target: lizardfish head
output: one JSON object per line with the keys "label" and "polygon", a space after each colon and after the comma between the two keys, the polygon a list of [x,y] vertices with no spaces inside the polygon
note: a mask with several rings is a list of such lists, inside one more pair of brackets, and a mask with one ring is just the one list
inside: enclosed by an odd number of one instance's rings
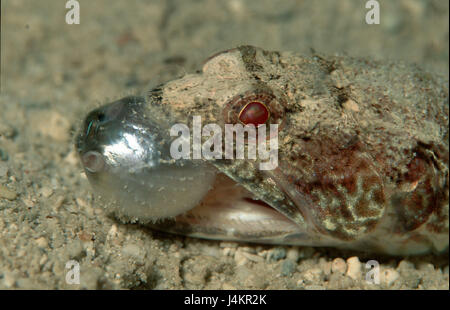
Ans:
{"label": "lizardfish head", "polygon": [[[388,253],[422,253],[434,247],[440,251],[448,245],[448,235],[416,231],[421,227],[435,227],[426,224],[432,217],[448,214],[448,145],[438,137],[429,143],[419,143],[410,138],[422,133],[411,133],[417,126],[403,130],[391,110],[404,100],[400,89],[390,92],[389,107],[379,106],[379,93],[371,93],[372,86],[365,79],[379,83],[379,77],[390,78],[378,65],[351,59],[343,66],[344,58],[304,57],[296,54],[272,52],[249,46],[243,46],[211,56],[204,64],[201,71],[163,84],[153,89],[145,97],[127,97],[94,110],[87,117],[76,141],[76,147],[87,176],[95,191],[108,201],[106,206],[122,220],[142,223],[164,231],[205,238],[270,243],[344,247],[380,251]],[[359,77],[360,86],[349,83],[345,77]],[[437,220],[443,232],[448,225],[448,220]],[[404,122],[418,119],[406,114]],[[385,243],[383,238],[392,235],[391,242]],[[436,122],[430,118],[423,126]],[[425,83],[431,80],[412,81]]]}

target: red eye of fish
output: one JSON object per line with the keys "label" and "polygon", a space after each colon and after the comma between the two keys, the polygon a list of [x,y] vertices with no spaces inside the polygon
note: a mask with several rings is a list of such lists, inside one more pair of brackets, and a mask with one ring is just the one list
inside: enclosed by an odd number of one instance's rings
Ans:
{"label": "red eye of fish", "polygon": [[258,126],[266,123],[269,118],[269,111],[267,107],[263,103],[256,101],[252,101],[243,107],[239,114],[239,119],[244,125],[251,124],[257,127]]}

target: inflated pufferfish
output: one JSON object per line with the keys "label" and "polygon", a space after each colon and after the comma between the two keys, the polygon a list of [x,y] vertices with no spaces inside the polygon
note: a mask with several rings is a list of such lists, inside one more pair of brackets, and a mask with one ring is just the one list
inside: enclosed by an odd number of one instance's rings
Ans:
{"label": "inflated pufferfish", "polygon": [[[288,52],[273,52],[250,46],[242,46],[213,55],[205,62],[201,71],[161,85],[152,90],[144,97],[127,97],[94,110],[88,115],[76,141],[76,146],[89,180],[97,193],[109,200],[107,207],[123,220],[145,224],[159,230],[202,238],[291,245],[328,246],[403,255],[446,251],[449,243],[448,126],[448,81],[441,77],[427,73],[415,66],[396,62],[383,62],[340,56],[305,56]],[[225,159],[223,144],[211,145],[212,137],[223,139],[226,124],[240,124],[268,131],[264,139],[248,135],[243,143],[247,150],[258,141],[277,141],[278,145],[275,164],[269,169],[260,169],[264,161],[258,154],[255,159]],[[180,135],[174,135],[173,126],[180,123],[191,129],[196,116],[201,118],[202,125],[217,124],[203,130],[200,138],[194,136],[184,140],[190,148],[188,157],[174,158],[171,148],[182,145]],[[199,149],[194,142],[203,143],[204,153],[214,147],[216,157],[198,159]],[[268,133],[270,125],[276,125],[276,131]],[[237,152],[233,144],[232,155]]]}

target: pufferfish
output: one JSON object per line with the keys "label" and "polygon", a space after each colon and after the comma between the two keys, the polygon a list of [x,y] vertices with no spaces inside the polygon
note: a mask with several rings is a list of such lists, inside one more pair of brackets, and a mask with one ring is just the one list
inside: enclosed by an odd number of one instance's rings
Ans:
{"label": "pufferfish", "polygon": [[[291,52],[268,51],[252,46],[241,46],[214,55],[205,61],[201,70],[158,86],[143,96],[130,96],[95,109],[87,116],[75,144],[86,174],[95,192],[106,200],[105,206],[121,220],[149,226],[157,230],[200,238],[274,244],[343,248],[397,255],[408,255],[448,251],[449,237],[448,114],[448,79],[426,72],[414,65],[341,56],[326,56],[315,53],[306,56]],[[254,158],[226,158],[221,151],[224,144],[212,145],[210,139],[223,139],[224,126],[237,124],[255,129],[266,128],[266,136],[258,131],[258,141],[268,144],[276,139],[276,163],[269,169],[261,169],[261,164],[268,161],[259,154]],[[194,117],[200,117],[203,124],[214,124],[219,133],[203,128],[201,138],[189,137],[184,141],[191,147],[186,157],[173,158],[174,142],[181,137],[173,134],[173,126],[180,123],[191,129]],[[213,146],[218,151],[213,158],[192,158],[194,142],[203,143],[202,153]],[[248,134],[244,141],[245,152],[257,143]],[[271,125],[276,125],[274,133],[268,130]]]}

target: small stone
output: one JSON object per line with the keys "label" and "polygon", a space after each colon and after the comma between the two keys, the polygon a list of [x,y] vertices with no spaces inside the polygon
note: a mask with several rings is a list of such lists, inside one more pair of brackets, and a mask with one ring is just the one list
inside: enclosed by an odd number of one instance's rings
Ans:
{"label": "small stone", "polygon": [[237,250],[234,256],[235,263],[236,261],[237,266],[241,266],[246,264],[248,261],[247,257],[245,257],[243,253],[244,252]]}
{"label": "small stone", "polygon": [[35,207],[34,206],[35,204],[31,199],[25,198],[21,200],[23,201],[22,202],[29,208]]}
{"label": "small stone", "polygon": [[39,263],[41,266],[45,264],[48,260],[48,256],[45,254],[44,254],[39,261]]}
{"label": "small stone", "polygon": [[53,205],[53,210],[56,212],[58,212],[59,209],[63,204],[65,200],[65,197],[61,196],[58,196]]}
{"label": "small stone", "polygon": [[342,104],[343,108],[347,110],[355,112],[359,112],[359,108],[357,104],[357,103],[350,99],[348,100]]}
{"label": "small stone", "polygon": [[285,248],[281,247],[277,247],[270,251],[268,257],[269,261],[278,261],[285,258],[286,256],[286,252]]}
{"label": "small stone", "polygon": [[227,247],[222,249],[222,254],[225,256],[235,257],[234,256],[236,252],[236,248],[231,248]]}
{"label": "small stone", "polygon": [[319,268],[314,268],[307,270],[303,275],[304,279],[307,281],[312,282],[316,282],[321,281],[323,275],[323,271]]}
{"label": "small stone", "polygon": [[95,208],[94,211],[95,215],[100,215],[104,213],[104,210],[101,208]]}
{"label": "small stone", "polygon": [[391,285],[398,279],[400,275],[399,274],[396,270],[389,268],[381,272],[380,277],[380,282],[386,284],[384,285],[389,286]]}
{"label": "small stone", "polygon": [[434,265],[430,263],[422,263],[418,265],[418,269],[425,272],[430,273],[434,271]]}
{"label": "small stone", "polygon": [[414,264],[411,262],[407,260],[402,260],[398,265],[397,270],[401,271],[399,272],[405,271],[403,272],[407,272],[411,270],[415,269]]}
{"label": "small stone", "polygon": [[332,262],[328,261],[327,262],[324,258],[320,258],[319,260],[319,264],[321,267],[324,274],[324,275],[329,276],[331,274],[331,270]]}
{"label": "small stone", "polygon": [[[216,246],[210,245],[212,246],[205,246],[202,251],[204,254],[210,256],[215,257],[219,257],[220,255],[220,249]],[[177,249],[178,251],[178,246]]]}
{"label": "small stone", "polygon": [[10,200],[15,200],[17,196],[17,193],[14,191],[2,185],[0,185],[0,198],[2,198]]}
{"label": "small stone", "polygon": [[356,257],[351,257],[347,259],[347,267],[348,265],[347,274],[345,274],[354,280],[355,280],[359,279],[361,276],[361,262],[360,262],[358,257],[354,256]]}
{"label": "small stone", "polygon": [[48,245],[48,243],[45,237],[42,237],[35,239],[35,241],[40,248],[46,248]]}
{"label": "small stone", "polygon": [[117,237],[118,233],[118,229],[117,225],[113,224],[107,234],[107,240],[115,239]]}
{"label": "small stone", "polygon": [[81,231],[77,233],[79,240],[81,240],[83,242],[89,242],[93,241],[93,234],[90,233],[86,231]]}
{"label": "small stone", "polygon": [[288,249],[286,254],[286,258],[293,261],[293,262],[297,262],[299,260],[300,256],[298,248],[294,247]]}
{"label": "small stone", "polygon": [[79,197],[78,197],[75,199],[78,206],[82,208],[86,208],[88,205],[88,203],[83,199]]}
{"label": "small stone", "polygon": [[261,250],[257,252],[257,256],[258,255],[266,259],[269,252],[268,250]]}
{"label": "small stone", "polygon": [[41,195],[45,198],[46,198],[50,197],[53,193],[53,190],[51,188],[47,187],[43,187],[40,191]]}
{"label": "small stone", "polygon": [[346,272],[347,268],[346,262],[341,258],[337,258],[333,260],[331,266],[332,273],[343,274]]}
{"label": "small stone", "polygon": [[169,248],[169,252],[176,252],[180,250],[180,245],[175,243],[174,243],[170,245]]}
{"label": "small stone", "polygon": [[9,272],[5,272],[3,276],[3,281],[6,287],[9,288],[13,287],[14,286],[16,282],[16,278],[13,273]]}
{"label": "small stone", "polygon": [[281,270],[281,275],[284,276],[288,276],[293,274],[296,268],[296,262],[295,264],[293,260],[287,259],[282,263]]}
{"label": "small stone", "polygon": [[245,256],[249,261],[256,262],[264,262],[264,258],[255,254],[252,254],[244,251],[242,252],[243,256]]}

